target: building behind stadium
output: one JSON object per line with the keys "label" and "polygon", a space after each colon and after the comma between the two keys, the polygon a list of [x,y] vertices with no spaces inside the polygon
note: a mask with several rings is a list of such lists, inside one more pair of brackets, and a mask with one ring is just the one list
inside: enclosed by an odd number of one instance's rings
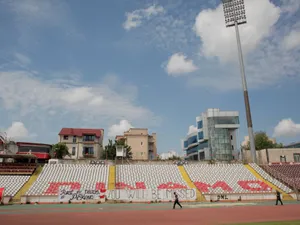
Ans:
{"label": "building behind stadium", "polygon": [[184,140],[182,140],[182,145],[183,151],[186,151],[186,159],[193,160],[213,160],[228,161],[239,158],[239,152],[237,142],[238,137],[239,121],[239,111],[220,111],[220,109],[209,109],[205,112],[201,113],[201,115],[196,118],[196,122],[197,130],[193,132],[186,136]]}

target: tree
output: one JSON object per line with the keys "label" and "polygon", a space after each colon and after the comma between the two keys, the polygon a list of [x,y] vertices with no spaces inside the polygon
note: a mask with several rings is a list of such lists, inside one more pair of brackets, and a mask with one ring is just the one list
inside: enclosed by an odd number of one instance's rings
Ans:
{"label": "tree", "polygon": [[284,147],[282,143],[275,143],[273,147],[274,148],[283,148]]}
{"label": "tree", "polygon": [[109,139],[108,144],[105,146],[103,154],[103,158],[106,159],[106,158],[109,159],[114,159],[116,155],[116,149],[114,144],[112,140]]}
{"label": "tree", "polygon": [[[282,148],[283,146],[283,144],[281,143],[274,143],[271,141],[266,133],[266,132],[261,131],[254,133],[255,137],[255,146],[256,150],[259,150],[271,148]],[[250,142],[249,140],[246,146],[244,146],[244,149],[249,150],[250,150]]]}
{"label": "tree", "polygon": [[179,156],[174,156],[176,155],[173,156],[168,158],[168,160],[180,160],[183,159]]}
{"label": "tree", "polygon": [[156,156],[156,160],[160,161],[161,160],[162,160],[160,155],[158,153]]}
{"label": "tree", "polygon": [[125,139],[115,140],[114,142],[110,139],[109,138],[108,144],[105,146],[103,154],[103,158],[106,159],[106,158],[110,160],[111,160],[115,159],[116,155],[116,150],[117,146],[123,146],[126,152],[126,158],[130,159],[132,158],[132,154],[131,147],[129,146],[125,143]]}
{"label": "tree", "polygon": [[67,145],[64,143],[58,143],[54,145],[53,144],[51,152],[51,156],[58,159],[62,159],[66,156],[70,156],[71,154],[69,152]]}

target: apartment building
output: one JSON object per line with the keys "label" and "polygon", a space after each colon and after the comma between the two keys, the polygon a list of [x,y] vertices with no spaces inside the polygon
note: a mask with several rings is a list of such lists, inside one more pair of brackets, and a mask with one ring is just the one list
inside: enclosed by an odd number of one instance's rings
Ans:
{"label": "apartment building", "polygon": [[64,143],[67,145],[70,154],[72,159],[86,159],[91,158],[96,159],[100,159],[102,155],[103,151],[103,142],[104,130],[102,129],[93,129],[73,128],[62,128],[62,129],[59,133],[59,142]]}
{"label": "apartment building", "polygon": [[157,140],[156,133],[148,134],[148,129],[146,128],[130,128],[128,131],[124,132],[124,135],[120,135],[116,136],[116,140],[125,139],[125,143],[131,147],[132,155],[132,159],[135,160],[152,160],[156,159],[157,151]]}

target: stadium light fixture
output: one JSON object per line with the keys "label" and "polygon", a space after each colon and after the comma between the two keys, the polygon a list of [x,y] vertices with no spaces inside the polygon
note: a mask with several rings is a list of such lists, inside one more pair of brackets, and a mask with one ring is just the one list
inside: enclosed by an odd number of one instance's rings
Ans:
{"label": "stadium light fixture", "polygon": [[252,162],[256,163],[256,153],[254,137],[252,120],[250,106],[246,80],[244,64],[241,44],[239,30],[238,26],[247,23],[246,16],[244,1],[245,0],[222,0],[225,19],[225,23],[226,27],[235,27],[237,44],[238,48],[239,61],[240,65],[240,71],[242,79],[242,82],[244,94],[244,98],[246,113],[247,122],[249,139],[250,143],[250,147],[252,158]]}

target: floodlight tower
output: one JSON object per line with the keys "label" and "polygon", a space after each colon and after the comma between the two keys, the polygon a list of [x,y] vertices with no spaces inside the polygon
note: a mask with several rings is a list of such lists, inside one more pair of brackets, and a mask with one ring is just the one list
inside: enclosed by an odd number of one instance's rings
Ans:
{"label": "floodlight tower", "polygon": [[244,98],[246,113],[247,122],[249,139],[250,143],[250,148],[252,156],[252,160],[255,164],[256,162],[256,153],[254,137],[252,121],[251,114],[247,85],[245,74],[245,70],[244,66],[242,50],[239,32],[239,25],[247,23],[245,9],[244,0],[222,0],[226,27],[235,27],[236,37],[238,50],[240,69],[240,71],[242,79],[243,90],[244,94]]}

